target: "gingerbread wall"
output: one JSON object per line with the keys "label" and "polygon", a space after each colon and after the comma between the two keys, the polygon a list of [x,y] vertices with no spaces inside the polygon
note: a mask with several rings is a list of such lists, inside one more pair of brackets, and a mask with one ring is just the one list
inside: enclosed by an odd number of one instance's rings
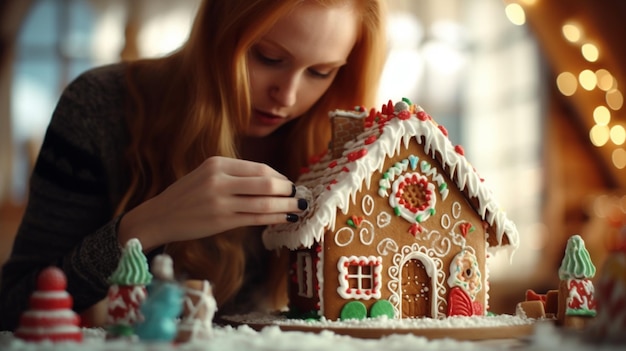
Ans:
{"label": "gingerbread wall", "polygon": [[[482,287],[474,299],[485,306],[487,285],[486,281],[485,260],[486,244],[482,221],[454,184],[441,169],[438,163],[425,154],[422,148],[413,140],[407,149],[386,161],[382,171],[372,175],[370,189],[364,184],[346,214],[338,212],[334,231],[325,232],[323,247],[324,277],[322,302],[326,318],[337,320],[345,303],[354,300],[362,301],[368,309],[379,299],[386,299],[392,302],[397,312],[412,316],[443,317],[447,310],[449,266],[464,240],[475,253],[481,273],[480,283]],[[381,197],[379,183],[385,172],[397,163],[408,162],[409,155],[419,158],[417,170],[413,171],[409,165],[405,173],[423,173],[432,183],[434,178],[439,176],[447,185],[449,192],[445,201],[439,191],[434,191],[436,212],[422,223],[422,231],[411,234],[412,223],[395,214],[388,197]],[[381,276],[380,297],[344,298],[338,294],[340,269],[337,264],[341,257],[381,257]],[[405,304],[399,290],[404,287],[422,290],[420,284],[425,284],[430,303],[417,302]],[[406,272],[410,270],[420,277],[416,284],[408,283]],[[431,280],[425,283],[421,281],[429,270]],[[424,173],[421,168],[424,162],[432,167]],[[467,237],[462,239],[461,227],[466,227]],[[418,267],[421,262],[427,263],[424,267]],[[451,235],[451,230],[458,234]]]}

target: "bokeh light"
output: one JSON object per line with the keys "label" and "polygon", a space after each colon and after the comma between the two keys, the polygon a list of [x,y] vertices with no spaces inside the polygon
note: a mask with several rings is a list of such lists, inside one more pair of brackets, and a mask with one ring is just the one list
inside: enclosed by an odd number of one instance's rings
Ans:
{"label": "bokeh light", "polygon": [[582,35],[581,31],[578,25],[577,25],[573,23],[569,23],[562,26],[562,32],[565,38],[570,42],[575,43],[579,41],[581,39]]}
{"label": "bokeh light", "polygon": [[573,95],[576,91],[578,86],[578,82],[576,77],[573,73],[569,72],[561,72],[557,77],[556,83],[559,90],[563,95],[568,96]]}
{"label": "bokeh light", "polygon": [[593,44],[587,43],[581,46],[581,52],[583,56],[587,61],[591,62],[595,62],[598,60],[599,56],[599,51],[597,47]]}
{"label": "bokeh light", "polygon": [[509,3],[505,8],[505,13],[507,17],[513,24],[517,25],[521,25],[525,24],[526,20],[525,12],[521,5],[520,5],[516,3]]}
{"label": "bokeh light", "polygon": [[609,138],[609,130],[608,126],[604,125],[594,125],[591,129],[589,134],[592,144],[598,147],[604,146],[608,142]]}
{"label": "bokeh light", "polygon": [[610,123],[611,115],[610,111],[609,110],[606,106],[598,106],[594,109],[593,116],[594,120],[596,124],[604,126],[608,125]]}

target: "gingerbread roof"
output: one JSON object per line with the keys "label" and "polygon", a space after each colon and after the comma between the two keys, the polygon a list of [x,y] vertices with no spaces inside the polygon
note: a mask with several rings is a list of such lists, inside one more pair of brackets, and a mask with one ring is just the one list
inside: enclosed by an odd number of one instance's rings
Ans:
{"label": "gingerbread roof", "polygon": [[333,157],[331,150],[313,160],[297,181],[297,196],[307,198],[309,202],[309,207],[298,222],[281,224],[269,226],[263,233],[264,244],[269,250],[285,246],[290,249],[302,247],[310,247],[321,240],[324,233],[328,228],[334,230],[336,210],[340,209],[343,213],[347,213],[351,202],[364,184],[370,190],[371,176],[377,170],[382,171],[386,158],[396,155],[413,140],[420,144],[426,153],[443,164],[443,169],[470,201],[480,217],[492,227],[490,232],[496,234],[495,247],[507,246],[514,251],[519,246],[519,237],[515,224],[510,220],[494,199],[492,192],[485,184],[473,167],[466,159],[462,148],[451,143],[444,127],[437,125],[421,107],[401,102],[393,106],[391,102],[379,112],[373,110],[368,114],[361,108],[354,111],[344,111],[338,110],[330,113],[331,118],[335,116],[358,118],[364,118],[364,128],[360,134],[344,144],[341,156]]}

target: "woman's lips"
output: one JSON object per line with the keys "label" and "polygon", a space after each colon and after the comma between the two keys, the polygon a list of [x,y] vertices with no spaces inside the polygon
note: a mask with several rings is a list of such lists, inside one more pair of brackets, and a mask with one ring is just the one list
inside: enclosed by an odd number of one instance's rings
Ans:
{"label": "woman's lips", "polygon": [[257,121],[261,124],[265,125],[272,126],[282,123],[286,118],[280,116],[254,110],[254,116]]}

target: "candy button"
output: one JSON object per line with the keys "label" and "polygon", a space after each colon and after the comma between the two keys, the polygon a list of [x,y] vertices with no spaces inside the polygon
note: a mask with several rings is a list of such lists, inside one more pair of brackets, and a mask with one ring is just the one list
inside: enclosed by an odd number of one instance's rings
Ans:
{"label": "candy button", "polygon": [[387,300],[377,300],[372,306],[370,310],[370,317],[374,318],[379,317],[385,315],[390,319],[393,319],[395,315],[393,307],[391,303]]}
{"label": "candy button", "polygon": [[366,318],[367,314],[367,310],[366,306],[362,303],[358,301],[352,301],[345,304],[341,311],[340,318],[341,320],[356,319],[362,319]]}

